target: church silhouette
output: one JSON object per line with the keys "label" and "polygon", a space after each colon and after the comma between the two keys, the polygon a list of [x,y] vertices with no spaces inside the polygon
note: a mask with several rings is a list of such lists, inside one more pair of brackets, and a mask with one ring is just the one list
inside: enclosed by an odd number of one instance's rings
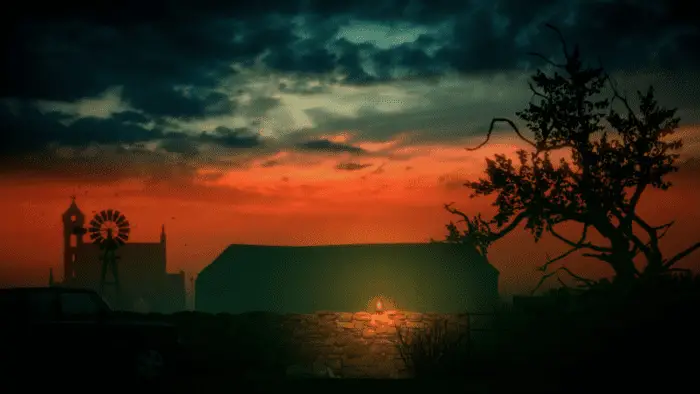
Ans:
{"label": "church silhouette", "polygon": [[176,273],[167,273],[166,248],[167,244],[164,225],[162,228],[159,242],[147,243],[128,242],[118,247],[115,253],[117,257],[118,287],[114,286],[102,288],[101,283],[103,251],[99,245],[86,240],[84,234],[76,233],[75,229],[85,227],[86,218],[74,199],[62,216],[64,245],[63,266],[63,279],[61,283],[53,282],[53,272],[50,273],[50,285],[57,286],[88,288],[102,293],[103,297],[116,309],[131,311],[169,313],[184,310],[186,306],[185,276],[183,271]]}

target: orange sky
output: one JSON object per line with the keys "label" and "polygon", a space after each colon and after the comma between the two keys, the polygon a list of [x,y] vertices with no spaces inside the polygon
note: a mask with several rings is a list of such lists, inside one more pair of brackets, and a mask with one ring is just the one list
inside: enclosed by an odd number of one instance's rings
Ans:
{"label": "orange sky", "polygon": [[[460,146],[425,145],[402,149],[403,160],[369,160],[371,167],[357,171],[339,171],[334,168],[339,156],[302,157],[303,153],[287,153],[259,161],[274,159],[284,164],[272,167],[255,166],[229,172],[221,178],[208,177],[204,167],[194,184],[180,184],[176,182],[146,183],[137,180],[119,181],[112,184],[89,183],[82,186],[71,177],[46,179],[5,175],[0,176],[0,212],[7,225],[0,226],[0,285],[45,283],[49,266],[60,274],[62,246],[60,216],[70,202],[70,195],[75,194],[80,208],[88,215],[97,210],[115,208],[125,213],[132,224],[132,242],[157,242],[161,224],[165,224],[168,238],[168,266],[171,271],[182,269],[190,275],[198,272],[215,258],[229,243],[305,245],[343,243],[420,242],[445,235],[444,224],[453,217],[441,208],[444,203],[456,201],[459,208],[470,213],[488,210],[489,199],[468,200],[468,190],[459,184],[466,179],[476,179],[484,169],[483,158],[498,152],[511,153],[517,148],[512,138],[500,137],[478,152],[468,153]],[[640,208],[656,224],[676,218],[676,224],[664,241],[670,254],[700,239],[700,208],[696,205],[700,168],[679,172],[676,186],[669,192],[647,194]],[[533,268],[544,260],[547,253],[553,256],[565,249],[559,242],[546,238],[536,246],[525,231],[516,231],[492,247],[491,261],[502,273],[501,290],[505,295],[530,290],[539,277]],[[585,260],[570,266],[585,274],[609,274],[597,261]],[[699,133],[686,129],[683,134],[686,139],[685,156],[696,155]],[[390,144],[358,144],[368,151],[391,148]],[[684,264],[700,267],[699,251]],[[342,134],[333,139],[342,143]]]}

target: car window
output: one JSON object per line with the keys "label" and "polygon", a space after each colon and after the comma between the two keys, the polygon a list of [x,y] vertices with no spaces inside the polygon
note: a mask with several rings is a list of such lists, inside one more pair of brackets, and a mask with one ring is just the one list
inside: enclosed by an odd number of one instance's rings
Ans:
{"label": "car window", "polygon": [[61,295],[61,307],[63,320],[94,320],[97,316],[99,312],[99,306],[95,299],[88,293],[65,293]]}
{"label": "car window", "polygon": [[27,313],[29,318],[35,320],[57,320],[58,315],[56,294],[54,292],[44,291],[40,291],[38,292],[29,292],[27,295]]}

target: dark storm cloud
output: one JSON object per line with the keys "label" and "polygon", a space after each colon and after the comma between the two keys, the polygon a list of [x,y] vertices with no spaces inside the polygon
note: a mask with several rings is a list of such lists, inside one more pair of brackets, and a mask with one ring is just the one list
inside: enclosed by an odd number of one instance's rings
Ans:
{"label": "dark storm cloud", "polygon": [[181,154],[185,156],[196,156],[199,152],[199,145],[195,139],[182,133],[169,133],[166,138],[160,141],[158,145],[160,148],[167,152]]}
{"label": "dark storm cloud", "polygon": [[215,129],[212,133],[202,132],[197,139],[203,142],[212,143],[229,148],[251,148],[260,145],[260,140],[258,135],[245,128],[238,128],[232,129],[221,126]]}
{"label": "dark storm cloud", "polygon": [[[215,90],[233,71],[230,64],[260,61],[274,70],[296,73],[324,75],[339,69],[347,75],[346,83],[364,84],[396,78],[431,76],[451,69],[466,73],[512,70],[534,60],[525,53],[535,51],[556,55],[559,47],[555,36],[541,25],[555,22],[571,42],[579,42],[590,58],[600,57],[612,71],[636,69],[696,70],[700,64],[700,38],[697,4],[688,0],[625,1],[534,1],[369,0],[338,2],[316,0],[238,1],[124,1],[96,2],[41,2],[25,1],[4,9],[0,21],[0,97],[30,100],[72,101],[97,95],[114,86],[122,86],[122,100],[140,112],[124,113],[107,120],[87,119],[64,125],[60,114],[31,115],[29,107],[20,107],[18,116],[0,108],[0,126],[16,135],[4,135],[3,152],[17,152],[44,147],[49,141],[74,146],[89,141],[101,143],[139,142],[149,138],[163,140],[163,125],[151,130],[144,129],[142,116],[162,125],[163,117],[188,119],[231,113],[237,109],[227,96]],[[352,21],[365,23],[369,21],[398,28],[400,23],[426,27],[415,42],[380,48],[369,42],[349,42],[350,36],[338,37],[341,27]],[[254,147],[260,140],[243,130],[224,129],[197,138],[230,147]],[[163,145],[172,151],[192,152],[193,141],[181,136]],[[445,130],[453,129],[462,119],[443,120]],[[366,71],[366,62],[372,63],[373,72]],[[361,25],[353,35],[361,39]],[[324,87],[297,87],[313,91]],[[373,120],[368,115],[367,127]]]}
{"label": "dark storm cloud", "polygon": [[334,153],[338,153],[343,152],[360,154],[366,152],[361,148],[347,144],[337,143],[331,141],[326,139],[320,139],[305,142],[298,145],[298,147],[302,149],[320,151]]}
{"label": "dark storm cloud", "polygon": [[57,112],[42,113],[33,106],[18,102],[0,104],[0,124],[4,126],[0,142],[0,157],[4,158],[24,155],[47,148],[51,145],[59,147],[84,148],[95,144],[102,145],[134,145],[160,139],[160,146],[168,152],[188,154],[196,154],[198,145],[206,143],[228,148],[249,148],[260,145],[259,136],[246,129],[230,129],[220,126],[210,133],[204,132],[198,134],[175,131],[167,131],[159,127],[148,129],[143,125],[149,121],[147,116],[131,111],[119,112],[108,118],[85,117],[76,119]]}
{"label": "dark storm cloud", "polygon": [[[22,154],[45,148],[50,144],[71,147],[83,147],[92,144],[131,144],[148,141],[162,136],[162,131],[158,129],[149,130],[140,125],[131,123],[125,123],[114,118],[81,118],[69,123],[70,117],[57,112],[42,113],[33,106],[21,103],[0,104],[0,124],[3,128],[3,132],[0,138],[0,156]],[[117,116],[135,119],[138,114],[127,112]]]}
{"label": "dark storm cloud", "polygon": [[111,116],[112,119],[118,122],[127,123],[136,123],[143,124],[148,122],[149,118],[140,113],[133,111],[121,111],[123,112],[116,113]]}
{"label": "dark storm cloud", "polygon": [[123,91],[124,100],[132,106],[155,116],[168,116],[186,119],[199,118],[208,115],[230,114],[234,108],[233,102],[225,95],[221,93],[212,92],[203,97],[187,97],[164,81],[160,84],[156,83],[149,84],[145,90],[143,86],[133,85],[126,85]]}
{"label": "dark storm cloud", "polygon": [[203,144],[213,144],[218,147],[235,149],[256,147],[261,145],[260,137],[248,129],[242,128],[231,129],[219,126],[212,132],[189,133],[179,132],[171,132],[164,134],[158,146],[167,152],[182,154],[186,156],[195,156],[200,153],[199,147]]}
{"label": "dark storm cloud", "polygon": [[372,166],[372,164],[366,164],[351,162],[347,162],[343,163],[339,163],[335,168],[338,170],[345,171],[356,171],[364,169],[368,167]]}
{"label": "dark storm cloud", "polygon": [[[530,1],[502,0],[497,2],[479,1],[392,0],[358,1],[346,4],[337,1],[276,1],[238,2],[130,1],[93,4],[71,2],[26,8],[29,2],[23,2],[17,10],[4,10],[2,51],[4,55],[0,95],[61,100],[71,100],[98,94],[109,86],[124,85],[126,100],[150,113],[177,116],[202,116],[211,108],[227,108],[218,104],[226,98],[207,95],[188,97],[172,88],[177,85],[190,85],[205,91],[230,72],[231,61],[249,62],[266,52],[265,63],[274,69],[310,73],[324,73],[339,67],[347,71],[350,82],[367,82],[390,78],[390,68],[406,68],[416,73],[436,73],[448,66],[464,72],[513,68],[527,58],[526,51],[554,49],[554,37],[541,25],[546,22],[557,23],[568,37],[598,55],[611,67],[643,67],[649,64],[665,67],[697,67],[700,59],[694,48],[700,47],[697,5],[688,1]],[[387,25],[398,21],[427,25],[451,22],[454,28],[445,35],[427,33],[414,43],[383,50],[334,38],[339,26],[349,20],[378,21]],[[367,75],[360,65],[361,51],[367,52],[376,65],[378,75]],[[304,15],[303,34],[298,37],[292,16]],[[431,56],[425,50],[436,42],[444,47]]]}

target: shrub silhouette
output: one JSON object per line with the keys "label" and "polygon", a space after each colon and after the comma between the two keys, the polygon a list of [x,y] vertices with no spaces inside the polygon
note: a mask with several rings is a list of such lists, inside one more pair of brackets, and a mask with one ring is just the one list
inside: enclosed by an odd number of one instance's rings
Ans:
{"label": "shrub silhouette", "polygon": [[466,334],[448,329],[448,319],[436,319],[428,322],[425,327],[420,329],[410,328],[405,323],[397,327],[397,345],[402,358],[413,377],[420,379],[429,379],[449,377],[461,374],[467,360],[468,345]]}

